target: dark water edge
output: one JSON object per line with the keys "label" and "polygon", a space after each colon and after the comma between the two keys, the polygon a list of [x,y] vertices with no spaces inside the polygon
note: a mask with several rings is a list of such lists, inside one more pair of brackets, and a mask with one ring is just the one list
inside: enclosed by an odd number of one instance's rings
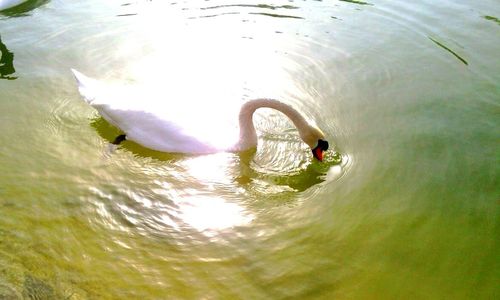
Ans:
{"label": "dark water edge", "polygon": [[435,44],[444,49],[450,53],[463,63],[466,65],[468,65],[468,62],[454,51],[452,50],[448,47],[434,38],[430,37],[428,38],[435,43]]}
{"label": "dark water edge", "polygon": [[30,12],[50,2],[50,0],[28,0],[14,7],[10,8],[0,11],[0,18],[3,14],[3,16],[10,17],[22,17],[29,16]]}
{"label": "dark water edge", "polygon": [[491,16],[485,15],[487,16],[483,16],[484,19],[495,22],[496,23],[499,25],[500,25],[500,21],[497,17]]}

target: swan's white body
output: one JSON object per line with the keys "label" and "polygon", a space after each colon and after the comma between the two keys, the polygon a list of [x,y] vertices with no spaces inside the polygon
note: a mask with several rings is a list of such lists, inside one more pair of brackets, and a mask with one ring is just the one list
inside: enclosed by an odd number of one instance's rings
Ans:
{"label": "swan's white body", "polygon": [[26,0],[0,0],[0,11],[14,7],[23,3],[24,2],[28,1]]}
{"label": "swan's white body", "polygon": [[[180,124],[177,112],[169,113],[169,109],[158,110],[151,102],[143,101],[144,97],[154,97],[154,95],[146,95],[142,92],[136,94],[131,90],[116,89],[101,83],[82,74],[76,70],[72,70],[78,82],[79,91],[87,103],[96,109],[104,119],[124,132],[127,140],[131,140],[148,148],[164,152],[170,152],[200,154],[228,151],[233,152],[242,151],[256,147],[257,143],[257,137],[252,118],[254,111],[262,107],[272,108],[280,111],[290,118],[297,128],[302,139],[312,148],[317,144],[318,140],[324,138],[323,133],[316,127],[309,124],[302,115],[290,106],[276,100],[268,99],[258,99],[249,101],[242,106],[239,113],[239,129],[235,128],[233,134],[229,127],[218,127],[214,130],[213,125],[220,117],[214,116],[205,120],[193,120],[199,125],[196,129],[183,119],[185,124]],[[221,134],[226,143],[220,143]],[[218,142],[213,141],[217,135],[219,137]],[[221,132],[214,132],[222,128]]]}

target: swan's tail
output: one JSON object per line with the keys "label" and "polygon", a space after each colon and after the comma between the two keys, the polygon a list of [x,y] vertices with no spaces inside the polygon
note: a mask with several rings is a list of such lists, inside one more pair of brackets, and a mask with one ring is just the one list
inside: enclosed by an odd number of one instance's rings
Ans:
{"label": "swan's tail", "polygon": [[78,84],[78,88],[80,93],[86,102],[90,104],[96,99],[98,90],[99,90],[99,83],[95,80],[91,78],[90,78],[74,69],[71,69],[72,72]]}

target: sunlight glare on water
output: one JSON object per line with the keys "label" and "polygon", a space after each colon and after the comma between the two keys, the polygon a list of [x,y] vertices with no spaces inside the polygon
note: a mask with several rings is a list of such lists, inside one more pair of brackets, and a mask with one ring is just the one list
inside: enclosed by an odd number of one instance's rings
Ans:
{"label": "sunlight glare on water", "polygon": [[205,234],[214,235],[227,229],[237,226],[248,225],[252,219],[251,216],[245,215],[244,210],[236,204],[227,202],[223,199],[200,196],[196,196],[191,199],[189,197],[180,199],[178,204],[180,208],[180,218],[185,222],[196,229]]}
{"label": "sunlight glare on water", "polygon": [[[28,0],[21,6],[0,10],[0,241],[0,299],[499,299],[498,250],[499,222],[498,107],[500,74],[499,7],[496,0],[432,1],[262,1],[90,1]],[[70,71],[72,67],[110,87],[103,97],[122,108],[148,109],[222,149],[238,139],[238,111],[243,102],[257,98],[275,98],[291,105],[324,131],[330,146],[322,163],[315,160],[291,122],[280,112],[260,108],[253,117],[258,137],[258,148],[239,153],[222,152],[203,155],[155,152],[127,139],[118,146],[110,144],[122,133],[82,100]]]}
{"label": "sunlight glare on water", "polygon": [[[247,92],[251,89],[266,97],[278,96],[284,90],[290,90],[290,78],[284,69],[294,67],[294,62],[288,62],[286,58],[272,50],[285,48],[291,41],[284,39],[279,39],[267,34],[267,22],[242,22],[236,19],[233,25],[228,26],[225,21],[214,17],[209,23],[204,19],[193,19],[186,23],[186,15],[181,15],[168,4],[164,2],[154,2],[150,4],[145,4],[133,21],[134,25],[131,29],[135,38],[122,45],[125,51],[134,51],[135,43],[141,43],[145,49],[141,49],[141,55],[127,64],[126,74],[134,74],[134,80],[143,81],[160,87],[169,86],[169,97],[173,99],[205,99],[226,105],[233,103],[239,98],[242,92]],[[200,9],[197,3],[192,7],[184,7],[185,11]],[[259,43],[253,42],[252,36],[259,36]],[[243,38],[247,32],[250,39]],[[270,47],[260,47],[264,44]],[[196,82],[196,87],[191,86]],[[132,48],[127,50],[128,45]],[[252,87],[247,86],[251,83]]]}

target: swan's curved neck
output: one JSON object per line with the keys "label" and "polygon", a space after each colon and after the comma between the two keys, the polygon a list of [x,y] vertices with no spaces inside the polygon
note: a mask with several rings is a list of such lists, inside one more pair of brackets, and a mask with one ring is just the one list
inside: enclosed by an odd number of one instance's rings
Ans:
{"label": "swan's curved neck", "polygon": [[271,99],[255,99],[247,102],[242,106],[239,115],[240,137],[239,136],[238,150],[244,150],[256,147],[257,143],[257,137],[255,128],[253,122],[253,113],[259,108],[271,108],[279,111],[286,115],[293,123],[297,128],[301,136],[310,126],[304,117],[296,110],[290,106],[277,100]]}

